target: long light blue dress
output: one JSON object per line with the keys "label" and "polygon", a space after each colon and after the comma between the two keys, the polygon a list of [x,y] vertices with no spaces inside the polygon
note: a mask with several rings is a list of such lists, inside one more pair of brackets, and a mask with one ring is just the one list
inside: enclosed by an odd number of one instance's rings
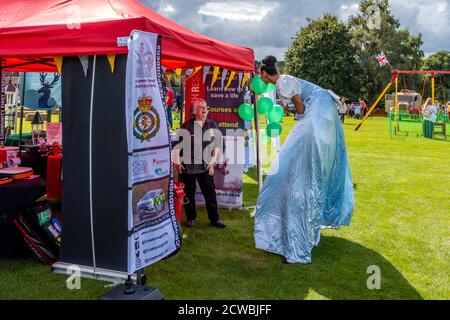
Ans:
{"label": "long light blue dress", "polygon": [[321,226],[336,228],[350,225],[354,204],[353,187],[342,126],[339,117],[337,107],[338,100],[328,91],[312,83],[291,76],[281,75],[276,85],[279,96],[289,102],[294,95],[299,95],[304,102],[305,112],[288,136],[281,150],[276,164],[270,170],[257,201],[255,217],[255,239],[257,248],[284,256],[289,263],[311,263],[311,251],[319,243]]}

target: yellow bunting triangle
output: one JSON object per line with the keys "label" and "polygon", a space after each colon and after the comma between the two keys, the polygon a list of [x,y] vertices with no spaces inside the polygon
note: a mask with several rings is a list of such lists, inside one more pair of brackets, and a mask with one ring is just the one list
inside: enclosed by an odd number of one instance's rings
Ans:
{"label": "yellow bunting triangle", "polygon": [[203,67],[199,66],[197,67],[196,67],[192,75],[194,75],[201,70],[201,68]]}
{"label": "yellow bunting triangle", "polygon": [[201,70],[202,66],[199,66],[195,68],[193,72],[186,80],[187,80],[192,77],[198,72]]}
{"label": "yellow bunting triangle", "polygon": [[182,69],[181,68],[177,68],[175,71],[175,75],[178,77],[180,77],[182,72]]}
{"label": "yellow bunting triangle", "polygon": [[213,75],[211,84],[211,88],[213,88],[214,85],[217,80],[219,74],[220,68],[221,67],[214,67],[213,70]]}
{"label": "yellow bunting triangle", "polygon": [[54,59],[58,72],[58,73],[62,73],[62,71],[63,57],[61,56],[56,56],[52,58]]}
{"label": "yellow bunting triangle", "polygon": [[236,72],[232,71],[230,75],[227,83],[225,87],[225,90],[227,90],[234,78],[236,74]]}
{"label": "yellow bunting triangle", "polygon": [[109,63],[111,68],[111,73],[114,73],[115,68],[115,64],[116,54],[108,54],[107,57]]}
{"label": "yellow bunting triangle", "polygon": [[245,73],[243,78],[241,88],[245,88],[244,87],[248,80],[250,76],[250,73]]}

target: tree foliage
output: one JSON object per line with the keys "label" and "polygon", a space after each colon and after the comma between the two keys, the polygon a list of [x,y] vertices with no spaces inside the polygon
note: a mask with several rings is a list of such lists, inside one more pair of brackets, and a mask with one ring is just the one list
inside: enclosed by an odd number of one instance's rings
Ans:
{"label": "tree foliage", "polygon": [[[444,70],[450,70],[450,51],[439,51],[424,59],[422,69],[425,70],[437,70],[435,71]],[[436,98],[441,101],[443,100],[448,101],[450,98],[450,75],[446,75],[438,76],[437,74],[436,79],[436,86],[435,90]],[[427,93],[427,97],[431,95],[430,89],[430,85],[428,85],[426,93]],[[444,93],[445,97],[442,96],[441,80],[441,76],[444,89]]]}
{"label": "tree foliage", "polygon": [[356,61],[356,50],[352,44],[348,26],[338,21],[337,17],[327,14],[323,18],[314,20],[309,19],[307,26],[301,29],[297,34],[291,46],[286,53],[285,57],[286,61],[286,72],[290,74],[318,84],[325,88],[333,90],[343,96],[348,97],[357,96],[360,85],[358,76],[360,72],[360,68]]}
{"label": "tree foliage", "polygon": [[[357,49],[358,62],[362,69],[361,80],[363,84],[361,90],[364,98],[373,102],[387,84],[392,76],[392,70],[386,65],[382,70],[374,57],[383,50],[393,68],[401,70],[420,69],[423,52],[421,49],[423,43],[421,34],[414,36],[406,29],[401,29],[399,21],[393,16],[390,10],[389,1],[385,0],[376,1],[372,0],[362,0],[360,3],[360,13],[350,18],[349,23],[352,35],[353,42]],[[375,7],[378,8],[380,17],[378,26],[374,27],[369,24],[373,15],[371,9]],[[407,82],[408,89],[416,85],[420,82],[418,77],[412,75],[409,79],[401,82]]]}
{"label": "tree foliage", "polygon": [[[359,5],[359,13],[355,16],[351,16],[348,23],[342,23],[335,17],[327,14],[322,18],[308,21],[308,25],[300,29],[286,53],[286,71],[291,74],[316,83],[324,87],[332,89],[339,94],[351,99],[356,99],[360,97],[372,103],[388,83],[392,76],[392,69],[388,66],[380,68],[376,60],[376,55],[384,51],[393,69],[420,69],[424,52],[420,49],[423,43],[421,34],[413,35],[406,29],[401,29],[399,21],[392,15],[388,0],[362,0]],[[408,89],[420,90],[421,82],[421,77],[412,76],[405,80],[401,79],[402,83],[407,83]],[[370,24],[374,16],[373,7],[375,7],[379,18],[376,25]]]}

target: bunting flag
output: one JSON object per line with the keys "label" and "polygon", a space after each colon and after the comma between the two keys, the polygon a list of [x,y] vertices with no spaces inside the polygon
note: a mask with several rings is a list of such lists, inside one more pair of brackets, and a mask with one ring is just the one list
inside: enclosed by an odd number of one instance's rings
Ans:
{"label": "bunting flag", "polygon": [[53,58],[57,67],[58,73],[62,73],[62,71],[63,57],[61,56],[57,56],[53,57]]}
{"label": "bunting flag", "polygon": [[250,76],[250,73],[245,73],[243,77],[241,88],[245,88],[244,87],[246,84]]}
{"label": "bunting flag", "polygon": [[[197,66],[199,67],[196,67],[188,77],[187,79],[188,79],[193,76],[198,72],[201,70],[202,66]],[[189,74],[187,73],[186,73],[187,75]],[[191,70],[193,69],[188,69]]]}
{"label": "bunting flag", "polygon": [[107,57],[109,63],[111,68],[111,73],[114,73],[115,67],[115,63],[116,55],[114,54],[108,54]]}
{"label": "bunting flag", "polygon": [[203,66],[199,66],[195,68],[193,75],[200,71],[202,67]]}
{"label": "bunting flag", "polygon": [[236,74],[236,72],[232,71],[230,74],[227,84],[225,88],[226,91],[231,84]]}
{"label": "bunting flag", "polygon": [[243,73],[238,73],[238,87],[242,87],[241,86],[243,75]]}
{"label": "bunting flag", "polygon": [[176,70],[175,68],[175,75],[178,77],[180,77],[182,72],[182,69],[181,68],[177,68]]}
{"label": "bunting flag", "polygon": [[222,73],[221,82],[221,87],[223,91],[224,88],[224,82],[226,78],[228,71],[227,69],[223,69]]}
{"label": "bunting flag", "polygon": [[78,56],[82,66],[84,75],[86,78],[88,75],[89,59],[89,57],[87,56]]}
{"label": "bunting flag", "polygon": [[185,70],[185,75],[186,77],[190,77],[192,75],[193,69],[191,68]]}
{"label": "bunting flag", "polygon": [[203,77],[203,83],[205,83],[206,79],[206,77],[211,67],[209,66],[204,66]]}
{"label": "bunting flag", "polygon": [[214,67],[213,70],[213,75],[211,83],[211,87],[212,89],[214,85],[217,80],[220,69],[220,67]]}

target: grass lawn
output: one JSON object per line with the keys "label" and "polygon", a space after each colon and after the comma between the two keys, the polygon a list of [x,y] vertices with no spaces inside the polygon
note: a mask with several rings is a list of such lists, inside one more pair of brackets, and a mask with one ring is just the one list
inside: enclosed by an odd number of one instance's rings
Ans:
{"label": "grass lawn", "polygon": [[[220,211],[227,224],[227,229],[220,230],[209,227],[205,210],[199,209],[199,220],[195,228],[183,231],[182,250],[176,256],[146,268],[149,285],[159,288],[167,299],[450,299],[450,142],[426,140],[410,141],[395,141],[388,138],[386,118],[370,118],[358,132],[353,131],[356,121],[347,118],[344,126],[355,191],[355,209],[351,227],[322,231],[321,243],[313,252],[313,263],[309,265],[284,265],[281,257],[255,249],[253,237],[253,221],[249,211]],[[15,261],[0,259],[0,299],[95,299],[108,290],[107,283],[82,279],[82,290],[69,291],[65,286],[65,276],[51,274],[50,268],[31,261]],[[244,206],[254,206],[257,196],[256,172],[254,170],[245,175]],[[381,290],[368,290],[366,284],[368,277],[367,268],[372,265],[379,266],[382,275]],[[294,123],[292,116],[284,120],[283,140]]]}

